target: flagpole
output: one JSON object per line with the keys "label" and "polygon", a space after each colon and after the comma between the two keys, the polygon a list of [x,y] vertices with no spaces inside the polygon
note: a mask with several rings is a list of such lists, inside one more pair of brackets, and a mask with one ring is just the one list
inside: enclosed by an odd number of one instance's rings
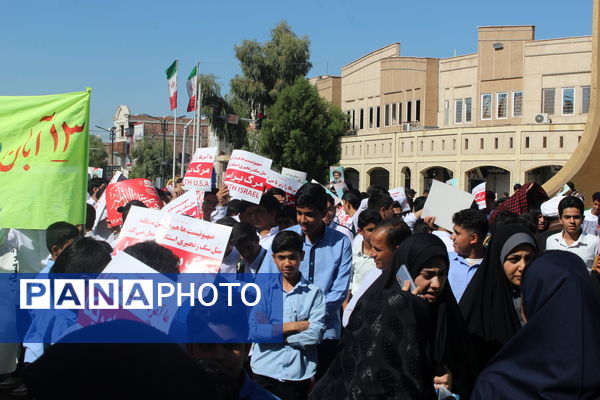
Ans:
{"label": "flagpole", "polygon": [[186,144],[186,134],[187,128],[189,124],[185,125],[184,125],[183,129],[182,140],[182,151],[181,160],[180,177],[183,177],[184,175],[185,148]]}
{"label": "flagpole", "polygon": [[[175,178],[176,168],[176,143],[177,111],[177,103],[174,109],[174,116],[173,137],[173,161],[172,172],[173,186],[175,186],[175,181],[174,183]],[[177,74],[179,72],[178,63],[178,59],[176,59],[176,68]],[[176,83],[177,85],[177,81],[176,79]]]}
{"label": "flagpole", "polygon": [[202,103],[202,89],[200,77],[199,72],[199,63],[197,64],[198,68],[198,84],[197,99],[198,103],[197,108],[197,116],[197,143],[196,148],[200,147],[200,143],[202,132],[202,113],[201,109]]}
{"label": "flagpole", "polygon": [[201,129],[200,118],[201,112],[200,107],[199,96],[201,96],[199,85],[200,83],[200,77],[199,62],[197,62],[197,69],[196,92],[196,108],[195,119],[196,117],[195,124],[195,139],[194,152],[200,145],[200,141]]}

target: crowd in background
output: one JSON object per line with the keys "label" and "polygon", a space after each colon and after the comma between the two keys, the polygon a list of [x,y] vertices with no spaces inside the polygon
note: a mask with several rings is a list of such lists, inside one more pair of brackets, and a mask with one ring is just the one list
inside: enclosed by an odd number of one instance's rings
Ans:
{"label": "crowd in background", "polygon": [[[598,235],[600,231],[600,193],[593,193],[589,210],[572,183],[562,194],[550,198],[535,182],[515,186],[513,195],[496,200],[494,192],[486,191],[486,208],[473,207],[455,212],[451,231],[437,225],[435,216],[422,217],[427,195],[406,189],[408,211],[382,187],[370,186],[365,193],[350,187],[336,204],[336,195],[320,185],[306,182],[295,195],[295,205],[285,205],[285,192],[273,188],[264,193],[258,204],[232,199],[226,185],[205,193],[202,208],[204,221],[233,227],[220,271],[254,277],[267,271],[282,273],[283,319],[283,343],[196,343],[193,331],[188,344],[106,344],[44,343],[48,322],[33,320],[22,345],[0,344],[0,388],[41,398],[89,397],[263,399],[443,399],[600,399],[600,266]],[[89,181],[87,222],[81,227],[58,221],[45,231],[0,229],[1,265],[3,272],[100,273],[111,260],[112,247],[120,235],[119,227],[109,228],[105,221],[96,222],[95,207],[108,182],[95,177]],[[124,250],[158,272],[177,273],[179,260],[169,250],[153,242],[141,242]],[[161,333],[129,321],[117,321],[83,329],[113,329],[115,324],[163,339]],[[158,189],[165,204],[185,192],[180,179],[171,190]],[[143,202],[133,200],[119,209],[125,222],[132,206],[145,207]],[[193,310],[187,318],[201,318]]]}

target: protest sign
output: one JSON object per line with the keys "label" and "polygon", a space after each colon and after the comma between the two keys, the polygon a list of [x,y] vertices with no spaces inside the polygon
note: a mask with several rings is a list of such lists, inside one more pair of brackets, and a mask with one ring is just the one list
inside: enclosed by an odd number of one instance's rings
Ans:
{"label": "protest sign", "polygon": [[329,169],[329,174],[330,184],[336,184],[345,182],[344,177],[344,168],[341,166],[331,166]]}
{"label": "protest sign", "polygon": [[400,187],[389,190],[389,193],[393,200],[399,202],[401,206],[403,213],[404,211],[408,211],[410,210],[410,206],[407,199],[404,188],[403,187]]}
{"label": "protest sign", "polygon": [[194,189],[202,191],[211,191],[211,181],[217,149],[216,147],[209,147],[207,148],[198,148],[194,154],[183,179],[183,184],[187,190]]}
{"label": "protest sign", "polygon": [[271,188],[279,188],[285,192],[285,205],[295,205],[295,195],[298,190],[302,185],[300,182],[271,170],[268,175],[265,187],[266,191]]}
{"label": "protest sign", "polygon": [[474,196],[474,198],[480,210],[486,208],[486,182],[483,182],[473,188],[472,193]]}
{"label": "protest sign", "polygon": [[131,245],[141,241],[153,240],[172,251],[180,260],[179,268],[181,272],[219,272],[231,231],[231,227],[215,224],[181,215],[166,213],[161,211],[137,207],[132,207],[118,239],[114,247],[116,254]]}
{"label": "protest sign", "polygon": [[[102,194],[94,206],[96,212],[96,216],[94,224],[95,229],[98,224],[100,220],[106,219],[106,189],[102,193]],[[120,171],[117,171],[113,176],[109,183],[110,184],[115,183],[119,181],[124,179]]]}
{"label": "protest sign", "polygon": [[458,187],[458,180],[457,178],[453,178],[451,179],[446,181],[445,183],[449,185],[454,187]]}
{"label": "protest sign", "polygon": [[226,170],[224,182],[228,187],[232,198],[249,201],[256,204],[259,204],[270,168],[272,160],[252,153],[241,150],[234,150],[232,154]]}
{"label": "protest sign", "polygon": [[151,181],[139,178],[114,183],[107,186],[106,193],[106,197],[108,224],[111,227],[122,224],[122,215],[116,210],[120,207],[125,205],[132,200],[137,200],[141,201],[149,208],[160,209],[164,205]]}
{"label": "protest sign", "polygon": [[299,171],[292,169],[283,167],[281,173],[282,175],[293,179],[296,180],[302,184],[306,182],[307,174],[306,172]]}
{"label": "protest sign", "polygon": [[451,232],[453,231],[453,225],[452,218],[455,213],[464,209],[470,208],[474,198],[473,194],[462,191],[454,187],[433,179],[433,182],[422,213],[423,218],[430,216],[436,217],[435,222],[437,225]]}
{"label": "protest sign", "polygon": [[200,219],[203,217],[202,206],[204,195],[204,191],[190,190],[165,205],[161,211],[176,214],[185,215]]}
{"label": "protest sign", "polygon": [[41,96],[0,96],[0,185],[3,189],[0,193],[0,226],[5,228],[28,229],[45,229],[51,224],[57,221],[66,221],[73,224],[83,224],[85,220],[89,137],[89,110],[90,90],[82,92]]}
{"label": "protest sign", "polygon": [[343,197],[344,192],[347,190],[347,185],[343,182],[339,182],[341,183],[336,183],[332,184],[332,186],[336,193],[339,198]]}

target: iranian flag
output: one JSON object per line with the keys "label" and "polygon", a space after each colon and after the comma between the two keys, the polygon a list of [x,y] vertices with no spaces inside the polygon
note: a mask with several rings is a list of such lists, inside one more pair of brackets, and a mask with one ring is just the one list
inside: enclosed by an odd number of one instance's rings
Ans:
{"label": "iranian flag", "polygon": [[187,83],[187,90],[189,98],[189,104],[188,102],[187,112],[196,111],[197,89],[197,81],[198,77],[197,72],[197,65],[191,72],[188,78]]}
{"label": "iranian flag", "polygon": [[170,109],[173,110],[177,108],[177,65],[179,61],[175,60],[166,71],[167,78],[168,82],[170,101]]}

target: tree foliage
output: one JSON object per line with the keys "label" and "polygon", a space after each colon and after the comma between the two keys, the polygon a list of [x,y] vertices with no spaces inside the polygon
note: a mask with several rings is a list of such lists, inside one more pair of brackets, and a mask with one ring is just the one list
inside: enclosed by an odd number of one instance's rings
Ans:
{"label": "tree foliage", "polygon": [[209,122],[213,130],[219,138],[232,144],[236,148],[243,148],[247,143],[246,132],[247,124],[240,120],[238,124],[231,124],[227,123],[227,114],[235,114],[236,111],[229,101],[220,94],[221,89],[214,74],[209,74],[199,75],[202,97],[202,113],[208,116]]}
{"label": "tree foliage", "polygon": [[285,87],[293,84],[298,76],[305,76],[313,65],[309,61],[309,48],[310,42],[307,37],[298,38],[286,22],[280,22],[271,32],[271,40],[261,45],[255,40],[244,40],[241,45],[235,47],[235,52],[242,70],[242,75],[238,75],[231,80],[231,92],[240,99],[246,102],[251,112],[250,116],[255,117],[258,112],[265,112],[267,108],[275,103],[278,93]]}
{"label": "tree foliage", "polygon": [[306,78],[298,77],[293,85],[283,89],[279,94],[276,102],[269,110],[268,118],[264,121],[261,133],[260,147],[261,153],[272,159],[275,167],[287,167],[307,172],[309,177],[324,182],[326,178],[328,167],[338,162],[341,154],[339,143],[340,138],[349,128],[349,123],[345,114],[336,106],[320,97],[315,87]]}
{"label": "tree foliage", "polygon": [[[132,153],[135,161],[129,176],[131,178],[144,178],[152,180],[162,176],[163,148],[163,141],[157,137],[153,137],[145,136],[143,139],[136,143]],[[167,179],[170,177],[172,166],[172,144],[167,141],[164,152],[166,156],[165,174]]]}
{"label": "tree foliage", "polygon": [[89,160],[88,164],[90,167],[103,168],[107,167],[108,163],[107,161],[108,157],[108,153],[106,151],[102,140],[100,136],[94,135],[89,135]]}

